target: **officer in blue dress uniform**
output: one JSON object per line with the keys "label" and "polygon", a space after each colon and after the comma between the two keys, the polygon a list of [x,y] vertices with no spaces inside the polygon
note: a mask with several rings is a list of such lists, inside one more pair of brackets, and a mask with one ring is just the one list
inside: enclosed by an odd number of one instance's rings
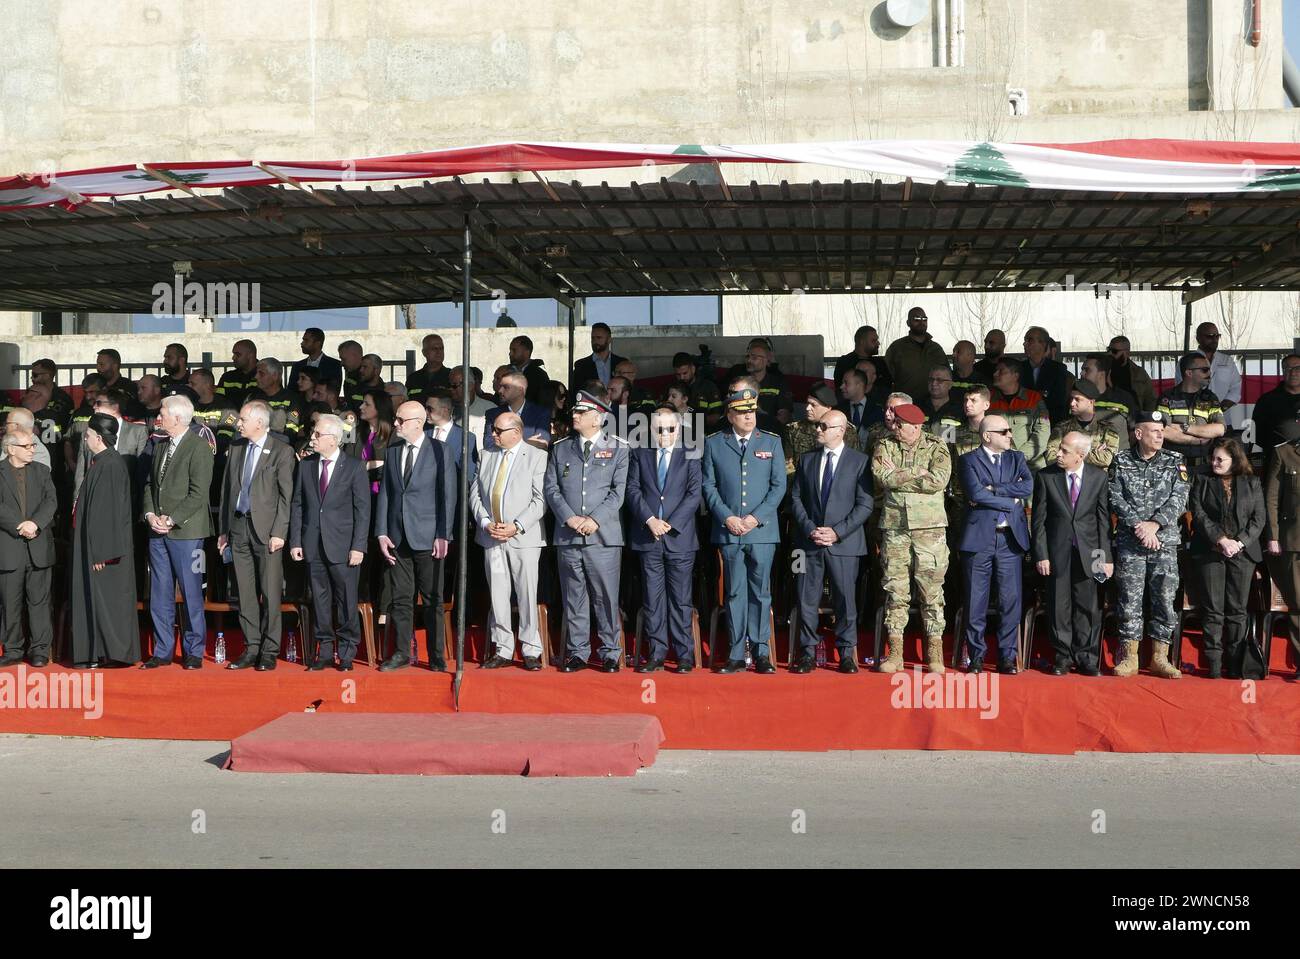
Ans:
{"label": "officer in blue dress uniform", "polygon": [[727,396],[727,427],[706,439],[703,460],[703,496],[712,521],[711,540],[721,549],[731,648],[726,662],[717,670],[722,673],[736,673],[746,669],[746,641],[750,647],[756,673],[775,673],[769,654],[771,597],[770,586],[771,565],[780,540],[778,510],[787,486],[784,455],[780,436],[756,429],[758,392],[744,387]]}
{"label": "officer in blue dress uniform", "polygon": [[622,634],[618,610],[621,555],[624,542],[621,518],[629,465],[629,450],[625,441],[604,431],[603,424],[611,408],[596,392],[578,391],[573,408],[573,434],[553,445],[544,482],[545,501],[555,517],[555,538],[566,629],[565,653],[559,668],[562,673],[584,670],[591,653],[590,618],[594,607],[602,672],[618,672],[622,651]]}

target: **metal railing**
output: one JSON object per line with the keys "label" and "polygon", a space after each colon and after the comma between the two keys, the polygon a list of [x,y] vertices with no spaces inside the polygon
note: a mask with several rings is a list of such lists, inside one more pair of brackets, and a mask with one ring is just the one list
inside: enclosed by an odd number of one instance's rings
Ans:
{"label": "metal railing", "polygon": [[[420,365],[416,351],[408,351],[403,359],[383,359],[383,380],[403,383]],[[80,387],[85,375],[97,372],[96,363],[59,364],[56,384],[63,387]],[[133,381],[144,375],[150,374],[164,376],[162,363],[129,363],[123,362],[120,367],[120,376]],[[203,353],[197,363],[192,363],[190,369],[203,368],[210,369],[217,380],[228,370],[235,367],[233,361],[213,361],[211,353]],[[11,371],[20,377],[21,389],[30,384],[31,364],[14,364]],[[293,364],[282,360],[284,386],[291,388],[287,380]]]}

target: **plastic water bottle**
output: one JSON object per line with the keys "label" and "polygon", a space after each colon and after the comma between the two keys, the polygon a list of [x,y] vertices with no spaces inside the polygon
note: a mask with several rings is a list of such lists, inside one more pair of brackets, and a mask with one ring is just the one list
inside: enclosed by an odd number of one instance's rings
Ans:
{"label": "plastic water bottle", "polygon": [[292,629],[288,633],[287,647],[286,652],[286,660],[295,664],[298,660],[296,631]]}
{"label": "plastic water bottle", "polygon": [[868,656],[863,656],[862,663],[864,666],[873,667],[876,665],[876,661],[874,657]]}
{"label": "plastic water bottle", "polygon": [[411,642],[410,655],[410,659],[413,664],[418,662],[418,650],[416,638],[413,631]]}
{"label": "plastic water bottle", "polygon": [[216,664],[222,664],[226,662],[226,648],[224,636],[224,632],[218,631],[216,637],[214,653],[214,660]]}
{"label": "plastic water bottle", "polygon": [[746,639],[745,644],[745,661],[747,666],[751,666],[753,662],[750,640]]}
{"label": "plastic water bottle", "polygon": [[817,667],[824,667],[827,663],[827,652],[825,639],[823,638],[818,643],[816,649],[815,659]]}
{"label": "plastic water bottle", "polygon": [[968,652],[963,651],[962,659],[961,661],[963,669],[967,668],[971,665],[971,660]]}

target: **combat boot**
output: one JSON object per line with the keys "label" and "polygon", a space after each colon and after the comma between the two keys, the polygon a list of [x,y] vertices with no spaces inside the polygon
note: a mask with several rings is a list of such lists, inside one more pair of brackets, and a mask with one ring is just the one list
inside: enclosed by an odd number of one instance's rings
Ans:
{"label": "combat boot", "polygon": [[1120,677],[1127,677],[1135,675],[1138,671],[1138,642],[1125,642],[1121,644],[1122,660],[1115,665],[1114,675]]}
{"label": "combat boot", "polygon": [[927,637],[925,643],[925,650],[927,662],[927,672],[941,674],[945,672],[943,661],[943,642],[942,637]]}
{"label": "combat boot", "polygon": [[1170,643],[1154,642],[1152,661],[1150,667],[1152,674],[1169,679],[1181,679],[1181,671],[1169,661],[1168,656],[1170,649]]}
{"label": "combat boot", "polygon": [[887,639],[890,650],[888,657],[880,661],[878,671],[882,673],[894,673],[900,671],[904,668],[903,659],[903,637],[890,635]]}

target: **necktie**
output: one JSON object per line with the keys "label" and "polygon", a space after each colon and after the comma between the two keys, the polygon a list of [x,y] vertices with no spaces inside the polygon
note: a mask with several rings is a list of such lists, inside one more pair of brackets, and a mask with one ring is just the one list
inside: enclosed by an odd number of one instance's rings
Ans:
{"label": "necktie", "polygon": [[1069,491],[1071,506],[1073,510],[1077,505],[1079,494],[1078,478],[1075,473],[1068,474],[1069,484]]}
{"label": "necktie", "polygon": [[502,500],[509,467],[509,452],[503,452],[491,492],[491,503],[494,522],[498,524],[502,522]]}
{"label": "necktie", "polygon": [[260,450],[256,444],[250,444],[247,449],[242,482],[239,496],[237,500],[236,511],[245,513],[249,512],[249,502],[252,477]]}
{"label": "necktie", "polygon": [[159,482],[161,483],[164,477],[176,444],[169,440],[167,447],[160,463],[159,476]]}
{"label": "necktie", "polygon": [[856,430],[861,426],[862,413],[862,403],[854,403],[852,406],[852,424]]}
{"label": "necktie", "polygon": [[320,466],[319,491],[320,498],[323,502],[329,483],[328,477],[330,464],[330,460],[322,459]]}
{"label": "necktie", "polygon": [[[658,485],[661,495],[665,488],[668,469],[669,457],[668,450],[661,448],[658,453],[658,464],[657,473]],[[662,520],[664,509],[662,497],[659,505],[658,517]]]}
{"label": "necktie", "polygon": [[588,440],[583,443],[583,459],[585,463],[589,460],[592,446],[592,441]]}
{"label": "necktie", "polygon": [[825,464],[820,494],[823,519],[825,515],[825,511],[830,495],[833,478],[834,460],[834,452],[827,451],[825,455]]}
{"label": "necktie", "polygon": [[739,440],[740,452],[743,459],[746,452],[748,438],[742,438]]}
{"label": "necktie", "polygon": [[[995,480],[999,476],[1000,470],[1000,454],[992,454],[992,470]],[[996,527],[1001,528],[1007,526],[1007,522],[1008,518],[1006,513],[999,513],[996,522]]]}
{"label": "necktie", "polygon": [[415,458],[416,447],[412,444],[408,444],[406,448],[406,453],[402,475],[404,487],[409,486],[410,479],[413,471],[413,466]]}

